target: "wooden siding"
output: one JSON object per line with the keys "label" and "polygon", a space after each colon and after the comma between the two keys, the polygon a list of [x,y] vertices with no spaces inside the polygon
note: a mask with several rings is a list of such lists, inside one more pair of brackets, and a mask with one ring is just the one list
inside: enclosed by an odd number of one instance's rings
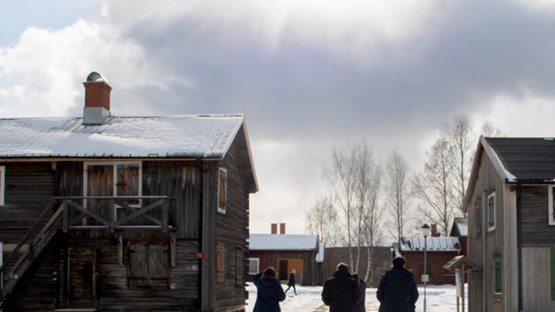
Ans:
{"label": "wooden siding", "polygon": [[[469,274],[469,311],[493,311],[495,305],[499,305],[498,300],[494,302],[493,293],[493,261],[494,255],[503,255],[503,224],[501,216],[503,204],[503,181],[500,180],[494,167],[491,162],[484,153],[481,157],[477,177],[474,184],[468,191],[473,195],[467,207],[468,215],[468,256],[471,262],[475,264],[476,268]],[[487,195],[494,190],[496,194],[496,229],[492,231],[488,230],[487,217]],[[481,216],[475,216],[475,209],[477,202],[481,202]],[[476,227],[476,221],[481,222],[481,231],[477,234]]]}
{"label": "wooden siding", "polygon": [[520,190],[520,204],[521,210],[520,217],[521,235],[520,239],[523,246],[555,246],[555,226],[548,225],[548,185],[530,185],[528,186],[522,186]]}
{"label": "wooden siding", "polygon": [[[245,277],[248,271],[247,253],[248,255],[247,240],[249,235],[248,228],[249,191],[242,168],[242,164],[239,160],[245,156],[240,154],[245,152],[244,147],[244,135],[238,134],[225,158],[218,167],[212,167],[210,189],[214,195],[210,197],[217,200],[218,184],[218,175],[219,167],[223,168],[227,171],[226,208],[225,214],[216,211],[215,234],[216,242],[224,244],[225,268],[225,277],[222,283],[217,283],[215,294],[215,311],[237,311],[243,309],[246,298],[245,289]],[[210,205],[216,209],[217,201]]]}
{"label": "wooden siding", "polygon": [[278,271],[278,277],[283,281],[287,281],[291,270],[290,268],[285,268],[283,273],[279,277],[280,265],[280,260],[302,260],[303,265],[302,272],[297,271],[296,282],[301,285],[314,285],[314,277],[316,270],[316,264],[314,260],[317,250],[283,250],[275,251],[269,250],[265,251],[261,250],[254,250],[249,252],[249,258],[259,258],[259,270],[262,271],[267,267],[272,266]]}
{"label": "wooden siding", "polygon": [[[57,308],[84,308],[92,305],[107,311],[131,310],[136,311],[197,311],[201,307],[216,311],[243,311],[246,294],[244,284],[247,267],[247,253],[249,194],[252,188],[243,169],[244,138],[240,135],[233,144],[223,162],[185,161],[142,161],[142,196],[167,196],[171,198],[170,222],[174,230],[168,234],[158,230],[139,230],[129,229],[113,232],[106,229],[75,230],[63,235],[46,249],[34,268],[30,270],[13,291],[8,306],[18,311],[42,311]],[[6,205],[0,208],[0,226],[0,241],[16,244],[54,196],[84,196],[83,162],[76,161],[6,164]],[[160,276],[149,275],[145,281],[138,284],[130,281],[130,273],[147,272],[147,266],[130,268],[130,247],[135,242],[164,246],[159,249],[168,254],[159,258],[169,263],[167,282],[151,284],[147,279]],[[217,213],[217,172],[220,167],[227,169],[227,183],[226,214]],[[216,284],[214,270],[215,242],[224,243],[225,257],[225,278],[223,283]],[[174,237],[177,242],[175,250],[175,266],[171,266],[171,241]],[[209,256],[201,261],[197,257],[198,252],[204,252]],[[38,289],[34,285],[41,285],[45,289]],[[143,206],[148,204],[147,199],[143,199]]]}
{"label": "wooden siding", "polygon": [[550,258],[551,248],[541,247],[527,247],[522,249],[522,266],[523,270],[522,274],[523,306],[523,311],[555,311],[555,301],[551,301],[551,271]]}
{"label": "wooden siding", "polygon": [[4,164],[6,170],[5,181],[5,205],[0,208],[0,240],[7,244],[17,244],[19,240],[32,225],[38,217],[44,208],[55,194],[55,187],[54,185],[55,177],[51,162],[43,162],[41,163],[30,163],[16,164],[12,163]]}

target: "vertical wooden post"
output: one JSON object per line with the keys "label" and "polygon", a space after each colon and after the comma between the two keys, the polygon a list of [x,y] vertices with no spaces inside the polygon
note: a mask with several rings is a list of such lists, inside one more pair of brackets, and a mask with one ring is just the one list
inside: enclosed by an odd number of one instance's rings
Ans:
{"label": "vertical wooden post", "polygon": [[123,265],[123,245],[122,232],[118,232],[117,234],[118,252],[118,257],[119,265]]}

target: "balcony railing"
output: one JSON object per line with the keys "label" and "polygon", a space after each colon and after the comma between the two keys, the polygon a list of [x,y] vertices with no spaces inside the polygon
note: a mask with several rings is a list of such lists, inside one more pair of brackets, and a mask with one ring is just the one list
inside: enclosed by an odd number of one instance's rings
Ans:
{"label": "balcony railing", "polygon": [[106,229],[110,232],[121,231],[128,229],[145,230],[160,230],[163,234],[175,229],[170,219],[175,215],[173,202],[168,196],[148,196],[116,197],[90,196],[88,197],[56,197],[46,206],[40,216],[5,260],[0,268],[0,286],[1,290],[0,307],[3,300],[13,289],[18,280],[32,264],[34,260],[44,249],[55,235],[61,230],[66,233],[72,230],[85,230]]}

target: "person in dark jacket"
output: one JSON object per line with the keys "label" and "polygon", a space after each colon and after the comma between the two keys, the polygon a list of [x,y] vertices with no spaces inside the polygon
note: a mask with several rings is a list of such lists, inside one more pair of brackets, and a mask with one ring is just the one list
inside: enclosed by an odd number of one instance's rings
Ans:
{"label": "person in dark jacket", "polygon": [[285,291],[285,294],[293,286],[294,294],[297,295],[295,284],[296,284],[296,270],[294,269],[292,269],[291,274],[290,272],[288,283],[288,287]]}
{"label": "person in dark jacket", "polygon": [[377,292],[377,298],[380,302],[379,312],[411,312],[415,311],[415,305],[419,295],[413,274],[405,269],[406,260],[402,257],[395,257],[393,260],[393,268],[387,272],[381,279]]}
{"label": "person in dark jacket", "polygon": [[364,280],[359,278],[359,275],[356,273],[351,274],[357,283],[359,291],[359,296],[355,303],[355,307],[354,311],[357,312],[366,312],[365,303],[365,298],[366,290],[367,286]]}
{"label": "person in dark jacket", "polygon": [[355,303],[359,296],[359,291],[357,283],[349,273],[349,267],[344,263],[338,263],[336,271],[331,278],[325,281],[321,296],[325,305],[329,306],[329,312],[354,312]]}
{"label": "person in dark jacket", "polygon": [[267,267],[263,273],[259,273],[253,277],[253,282],[257,289],[257,297],[253,311],[254,312],[281,312],[279,302],[285,300],[286,297],[280,282],[276,277],[276,270],[272,267]]}

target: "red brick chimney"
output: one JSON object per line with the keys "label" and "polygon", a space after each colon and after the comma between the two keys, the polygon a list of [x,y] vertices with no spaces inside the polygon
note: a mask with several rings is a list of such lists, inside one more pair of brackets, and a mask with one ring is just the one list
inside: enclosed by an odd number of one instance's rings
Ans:
{"label": "red brick chimney", "polygon": [[435,237],[439,236],[437,232],[437,224],[431,224],[431,237]]}
{"label": "red brick chimney", "polygon": [[286,234],[286,224],[284,223],[280,223],[280,234]]}
{"label": "red brick chimney", "polygon": [[96,72],[91,72],[87,77],[86,82],[83,82],[85,89],[85,104],[83,118],[83,124],[104,124],[110,116],[110,93],[112,89],[107,80],[100,74]]}
{"label": "red brick chimney", "polygon": [[272,223],[271,226],[271,234],[277,234],[277,223]]}

